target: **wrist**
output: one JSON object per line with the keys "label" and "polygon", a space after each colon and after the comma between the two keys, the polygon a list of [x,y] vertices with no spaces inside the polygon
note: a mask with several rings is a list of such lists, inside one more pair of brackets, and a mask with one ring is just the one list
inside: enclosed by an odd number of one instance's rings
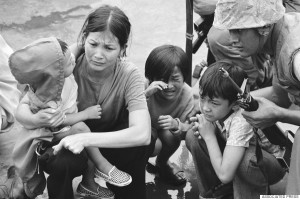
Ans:
{"label": "wrist", "polygon": [[275,117],[276,122],[279,121],[283,121],[287,115],[286,114],[286,109],[278,106],[277,105],[274,109],[273,116],[274,119]]}
{"label": "wrist", "polygon": [[177,124],[176,126],[178,126],[172,129],[170,129],[170,132],[174,134],[175,135],[180,135],[181,129],[181,123],[179,119],[180,118],[176,118],[174,119]]}
{"label": "wrist", "polygon": [[81,112],[79,113],[81,113],[81,117],[83,121],[90,119],[89,116],[87,109],[86,109]]}
{"label": "wrist", "polygon": [[172,126],[174,127],[170,130],[176,131],[177,130],[179,130],[180,122],[181,121],[177,118],[174,118],[173,120],[173,124],[176,124]]}
{"label": "wrist", "polygon": [[89,140],[94,140],[93,137],[90,138],[91,133],[85,132],[84,139],[82,139],[82,143],[83,147],[88,147],[92,146],[91,141]]}

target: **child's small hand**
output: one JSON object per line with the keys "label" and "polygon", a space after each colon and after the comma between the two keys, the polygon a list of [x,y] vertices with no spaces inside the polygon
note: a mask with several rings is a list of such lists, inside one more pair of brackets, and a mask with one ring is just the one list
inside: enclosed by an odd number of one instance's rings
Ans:
{"label": "child's small hand", "polygon": [[145,96],[148,97],[149,97],[158,91],[158,90],[162,90],[167,88],[168,86],[169,85],[162,81],[153,81],[147,88],[145,91]]}
{"label": "child's small hand", "polygon": [[102,114],[102,109],[100,105],[96,105],[89,107],[84,110],[85,111],[87,115],[87,119],[100,119]]}
{"label": "child's small hand", "polygon": [[160,128],[168,130],[172,129],[176,129],[177,130],[179,126],[178,122],[169,115],[163,115],[159,116],[158,120],[158,124]]}
{"label": "child's small hand", "polygon": [[62,124],[64,120],[64,115],[60,108],[56,109],[50,108],[46,108],[48,109],[43,109],[39,111],[35,114],[34,115],[40,127],[56,127]]}

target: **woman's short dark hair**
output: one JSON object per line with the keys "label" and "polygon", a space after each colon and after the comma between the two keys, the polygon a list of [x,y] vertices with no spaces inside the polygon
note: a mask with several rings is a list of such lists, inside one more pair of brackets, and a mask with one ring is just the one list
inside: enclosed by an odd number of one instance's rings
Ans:
{"label": "woman's short dark hair", "polygon": [[150,83],[154,81],[155,80],[163,80],[164,82],[168,82],[169,78],[173,71],[175,66],[177,66],[180,70],[183,75],[184,80],[186,80],[188,76],[188,58],[186,54],[183,49],[177,46],[171,45],[162,45],[152,50],[147,59],[145,65],[145,75],[147,79],[148,79]]}
{"label": "woman's short dark hair", "polygon": [[238,92],[233,88],[232,84],[229,79],[222,76],[222,72],[218,71],[222,66],[229,74],[229,75],[239,87],[242,85],[244,78],[247,78],[247,75],[243,69],[238,66],[233,64],[231,61],[227,60],[221,60],[223,61],[218,61],[210,65],[204,73],[201,78],[199,84],[199,86],[202,92],[201,93],[201,97],[207,96],[212,99],[215,97],[218,97],[229,100],[229,104],[237,100],[237,96]]}
{"label": "woman's short dark hair", "polygon": [[84,23],[79,35],[78,40],[79,43],[84,44],[84,42],[86,38],[89,34],[91,32],[102,32],[108,30],[110,30],[114,36],[118,38],[120,46],[123,48],[126,46],[130,33],[131,25],[128,18],[122,10],[115,6],[105,5],[103,5],[92,12],[88,15]]}

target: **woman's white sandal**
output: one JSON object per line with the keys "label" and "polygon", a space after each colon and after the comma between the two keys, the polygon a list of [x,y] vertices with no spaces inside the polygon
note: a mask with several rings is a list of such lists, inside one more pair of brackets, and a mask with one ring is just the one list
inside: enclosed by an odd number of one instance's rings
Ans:
{"label": "woman's white sandal", "polygon": [[130,175],[129,174],[118,169],[117,169],[114,165],[110,171],[109,171],[108,175],[105,174],[100,171],[96,168],[95,175],[96,177],[101,178],[102,178],[107,182],[113,185],[118,186],[120,187],[129,185],[132,181],[132,179]]}

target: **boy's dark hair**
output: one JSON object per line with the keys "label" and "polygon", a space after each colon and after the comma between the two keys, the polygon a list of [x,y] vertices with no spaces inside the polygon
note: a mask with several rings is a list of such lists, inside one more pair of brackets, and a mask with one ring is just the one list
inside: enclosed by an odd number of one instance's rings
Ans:
{"label": "boy's dark hair", "polygon": [[68,47],[67,43],[57,38],[59,45],[60,43],[61,49],[63,54],[65,55],[66,50],[67,52]]}
{"label": "boy's dark hair", "polygon": [[180,70],[183,76],[184,80],[186,80],[188,76],[188,58],[186,54],[183,50],[183,49],[177,46],[171,45],[162,45],[152,50],[147,59],[145,65],[145,75],[147,79],[148,79],[150,83],[154,81],[155,80],[161,80],[165,82],[168,82],[169,78],[173,71],[175,66],[177,66]]}
{"label": "boy's dark hair", "polygon": [[242,85],[244,78],[247,78],[247,75],[243,69],[238,66],[233,64],[231,61],[227,60],[223,60],[214,63],[209,66],[202,76],[199,83],[199,86],[202,92],[200,97],[208,96],[209,98],[213,99],[214,97],[218,97],[229,100],[230,104],[235,101],[237,100],[237,96],[238,92],[233,88],[232,84],[228,78],[222,76],[222,72],[218,71],[222,66],[229,74],[229,75],[239,87]]}

